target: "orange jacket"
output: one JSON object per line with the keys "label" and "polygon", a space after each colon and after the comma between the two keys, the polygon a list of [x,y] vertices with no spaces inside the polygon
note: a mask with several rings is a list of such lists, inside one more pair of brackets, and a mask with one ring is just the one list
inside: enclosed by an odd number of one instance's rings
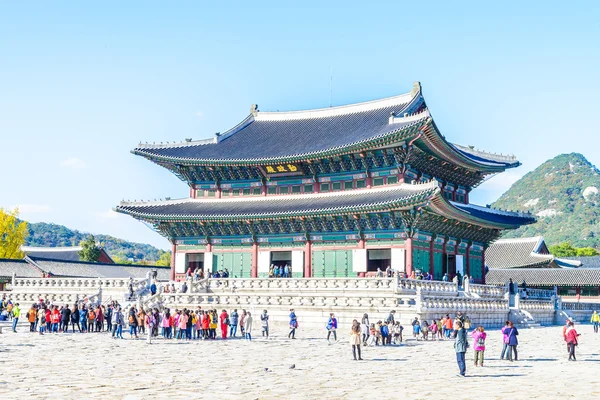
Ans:
{"label": "orange jacket", "polygon": [[451,318],[447,318],[445,322],[445,326],[447,330],[448,328],[450,331],[453,327],[453,323]]}
{"label": "orange jacket", "polygon": [[32,323],[36,322],[36,318],[37,314],[36,310],[33,308],[31,308],[28,313],[28,320],[31,324]]}

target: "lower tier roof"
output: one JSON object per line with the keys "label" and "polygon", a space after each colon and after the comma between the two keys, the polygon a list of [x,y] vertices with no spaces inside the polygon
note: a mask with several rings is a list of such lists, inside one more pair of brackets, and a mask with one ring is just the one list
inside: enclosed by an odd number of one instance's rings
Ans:
{"label": "lower tier roof", "polygon": [[232,221],[262,219],[328,216],[409,210],[409,209],[427,207],[434,213],[478,226],[496,229],[516,228],[521,225],[535,222],[535,218],[528,214],[507,212],[487,208],[448,202],[441,194],[438,182],[433,181],[423,184],[404,184],[374,188],[330,193],[218,199],[187,199],[153,202],[123,202],[114,210],[149,222],[166,221],[187,221],[191,222]]}
{"label": "lower tier roof", "polygon": [[600,269],[596,268],[512,268],[510,269],[490,269],[486,276],[485,280],[487,284],[498,285],[503,285],[511,279],[516,283],[525,281],[528,286],[600,286]]}

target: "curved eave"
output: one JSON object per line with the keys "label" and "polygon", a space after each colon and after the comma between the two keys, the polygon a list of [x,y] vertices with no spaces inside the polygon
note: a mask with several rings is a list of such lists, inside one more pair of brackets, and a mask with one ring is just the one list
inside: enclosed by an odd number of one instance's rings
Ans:
{"label": "curved eave", "polygon": [[209,159],[183,158],[164,156],[150,153],[140,148],[132,150],[133,154],[142,156],[154,162],[167,162],[180,165],[193,166],[227,166],[231,165],[240,166],[255,166],[268,164],[283,163],[306,161],[339,156],[350,153],[359,152],[390,145],[395,142],[400,142],[408,139],[414,136],[427,125],[429,118],[427,114],[399,128],[390,125],[390,130],[380,135],[364,140],[333,148],[313,152],[268,158],[236,159]]}
{"label": "curved eave", "polygon": [[[200,213],[188,214],[167,215],[159,213],[138,212],[126,204],[122,204],[114,208],[114,211],[129,215],[137,219],[152,223],[165,222],[221,222],[253,220],[251,221],[293,218],[302,218],[318,216],[328,216],[362,214],[367,213],[380,212],[401,211],[420,206],[425,206],[431,198],[435,197],[440,191],[439,187],[430,186],[432,187],[421,191],[415,191],[414,194],[387,201],[368,203],[350,206],[345,206],[317,209],[310,209],[287,212],[273,212],[238,214],[204,215]],[[205,200],[187,200],[191,202],[209,202]],[[210,200],[219,202],[224,200]]]}
{"label": "curved eave", "polygon": [[433,120],[423,131],[423,135],[419,139],[416,144],[420,144],[422,149],[448,162],[470,170],[479,171],[485,173],[496,173],[505,171],[506,169],[518,167],[521,163],[516,160],[497,161],[492,159],[499,157],[496,155],[489,154],[489,159],[484,159],[486,153],[482,152],[478,152],[480,156],[471,155],[467,155],[467,152],[460,149],[456,146],[446,140],[444,136],[441,134]]}
{"label": "curved eave", "polygon": [[[459,221],[491,229],[516,229],[523,225],[526,225],[537,222],[535,218],[526,214],[507,212],[498,210],[490,209],[490,216],[496,214],[505,217],[510,218],[514,221],[503,223],[475,216],[473,212],[466,211],[452,204],[440,194],[431,199],[429,207],[434,213]],[[483,206],[479,212],[483,213]],[[469,207],[475,207],[471,205],[465,205]]]}

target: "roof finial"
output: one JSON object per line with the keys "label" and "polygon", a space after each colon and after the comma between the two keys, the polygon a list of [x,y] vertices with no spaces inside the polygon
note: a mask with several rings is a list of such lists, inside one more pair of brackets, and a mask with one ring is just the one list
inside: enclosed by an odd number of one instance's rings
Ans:
{"label": "roof finial", "polygon": [[256,116],[259,111],[258,109],[258,105],[256,104],[252,104],[250,108],[250,111],[251,115]]}
{"label": "roof finial", "polygon": [[413,89],[411,90],[411,94],[413,97],[420,93],[422,89],[421,88],[421,84],[419,81],[415,81],[413,84]]}

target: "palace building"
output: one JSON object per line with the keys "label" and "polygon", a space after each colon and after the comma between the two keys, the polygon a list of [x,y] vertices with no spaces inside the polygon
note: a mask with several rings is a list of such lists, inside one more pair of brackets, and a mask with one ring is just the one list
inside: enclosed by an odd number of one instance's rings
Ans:
{"label": "palace building", "polygon": [[228,269],[231,277],[267,277],[272,265],[290,265],[293,277],[345,277],[370,275],[388,266],[409,276],[414,272],[429,272],[438,280],[447,272],[451,278],[458,272],[472,276],[478,283],[485,280],[484,249],[504,231],[535,222],[535,218],[529,214],[505,211],[469,204],[469,193],[487,177],[521,165],[514,156],[498,155],[451,143],[441,133],[425,103],[420,84],[416,83],[410,93],[384,99],[330,108],[287,112],[263,112],[253,105],[248,116],[235,127],[210,139],[163,144],[140,144],[133,152],[169,170],[190,187],[190,197],[185,199],[141,202],[123,202],[114,209],[147,223],[172,242],[173,250],[171,279],[180,279],[188,269],[200,268],[206,272]]}

